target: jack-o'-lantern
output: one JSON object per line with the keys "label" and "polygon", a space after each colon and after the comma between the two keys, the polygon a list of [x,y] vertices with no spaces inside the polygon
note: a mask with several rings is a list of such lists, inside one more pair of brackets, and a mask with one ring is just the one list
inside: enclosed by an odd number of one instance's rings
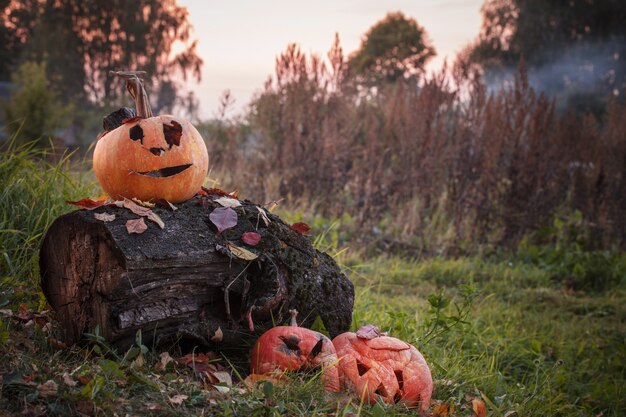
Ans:
{"label": "jack-o'-lantern", "polygon": [[348,332],[339,335],[332,340],[339,358],[339,366],[340,380],[343,387],[352,390],[364,400],[374,404],[380,397],[385,403],[392,404],[401,402],[410,407],[419,407],[423,410],[428,409],[433,389],[433,383],[430,370],[424,358],[416,348],[409,344],[396,338],[380,335],[370,338],[359,338],[357,334]]}
{"label": "jack-o'-lantern", "polygon": [[128,91],[135,100],[137,117],[125,120],[120,126],[104,134],[98,141],[94,150],[93,163],[94,172],[98,181],[106,193],[115,199],[134,198],[144,201],[163,199],[173,203],[182,202],[194,196],[201,186],[208,171],[208,153],[202,137],[191,123],[181,118],[168,115],[153,116],[142,81],[135,72],[115,72],[114,74],[125,78]]}
{"label": "jack-o'-lantern", "polygon": [[290,326],[278,326],[270,329],[260,336],[253,348],[251,354],[251,370],[253,374],[270,374],[275,377],[282,377],[285,371],[299,371],[322,370],[322,380],[327,391],[338,392],[340,387],[339,382],[339,372],[337,366],[338,361],[335,349],[330,339],[318,332],[305,328],[298,327],[296,320],[297,311],[289,310],[292,317]]}

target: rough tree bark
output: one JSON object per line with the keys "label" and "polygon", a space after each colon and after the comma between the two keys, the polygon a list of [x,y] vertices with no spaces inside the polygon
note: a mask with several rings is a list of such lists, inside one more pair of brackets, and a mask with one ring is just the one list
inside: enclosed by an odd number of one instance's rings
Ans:
{"label": "rough tree bark", "polygon": [[[234,209],[238,216],[238,225],[218,235],[208,216],[219,205],[213,201],[216,196],[197,196],[173,209],[158,207],[152,210],[166,222],[164,230],[146,219],[147,229],[143,234],[129,234],[125,226],[127,220],[139,217],[127,209],[105,206],[92,211],[79,210],[57,218],[46,234],[41,248],[40,263],[42,289],[64,331],[63,340],[70,343],[78,341],[85,332],[93,332],[97,325],[100,334],[117,347],[126,348],[134,342],[137,329],[142,331],[143,339],[162,345],[178,341],[195,343],[212,348],[229,348],[246,345],[266,329],[285,320],[289,309],[297,308],[305,326],[310,326],[318,316],[332,336],[347,330],[351,322],[354,294],[353,286],[331,257],[314,249],[309,239],[297,233],[276,216],[269,214],[269,225],[265,222],[261,213],[253,203],[246,201]],[[247,249],[259,256],[250,262],[239,258],[229,249],[228,243]],[[255,230],[263,237],[257,246],[251,247],[241,241],[242,233]],[[106,223],[95,218],[94,213],[115,214],[115,220]]]}

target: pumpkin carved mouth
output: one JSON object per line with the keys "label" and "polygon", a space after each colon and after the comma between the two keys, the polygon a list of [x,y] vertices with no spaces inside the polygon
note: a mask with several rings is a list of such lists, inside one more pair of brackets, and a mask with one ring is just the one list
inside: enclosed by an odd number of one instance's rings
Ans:
{"label": "pumpkin carved mouth", "polygon": [[161,178],[170,177],[179,174],[187,169],[193,165],[191,164],[186,164],[182,165],[175,166],[167,167],[155,170],[147,171],[137,171],[131,170],[130,172],[140,175],[146,176],[154,178]]}

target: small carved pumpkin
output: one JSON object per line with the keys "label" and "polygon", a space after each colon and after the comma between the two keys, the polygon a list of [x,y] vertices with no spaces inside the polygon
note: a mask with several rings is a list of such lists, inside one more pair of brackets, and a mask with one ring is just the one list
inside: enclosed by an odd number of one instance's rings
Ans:
{"label": "small carved pumpkin", "polygon": [[127,120],[118,127],[102,136],[98,141],[94,150],[93,163],[94,172],[98,181],[106,193],[115,199],[134,198],[144,201],[163,199],[173,203],[182,202],[194,196],[201,186],[208,170],[208,153],[202,137],[192,124],[184,119],[168,115],[152,116],[142,82],[134,73],[120,73],[115,73],[126,78],[128,90],[135,99],[138,117]]}
{"label": "small carved pumpkin", "polygon": [[260,336],[253,348],[251,354],[251,373],[256,374],[271,374],[279,377],[286,371],[300,371],[322,369],[322,377],[326,391],[339,392],[339,372],[337,366],[338,360],[331,340],[321,333],[305,328],[298,327],[295,318],[297,311],[291,309],[292,318],[290,326],[278,326],[270,329]]}
{"label": "small carved pumpkin", "polygon": [[343,387],[354,391],[361,398],[372,403],[376,402],[379,397],[386,403],[392,404],[401,402],[410,407],[419,407],[423,410],[428,409],[433,389],[433,383],[430,370],[424,358],[416,348],[409,344],[393,337],[379,336],[371,338],[358,338],[357,334],[347,332],[334,338],[333,343],[340,361],[339,366],[340,380]]}

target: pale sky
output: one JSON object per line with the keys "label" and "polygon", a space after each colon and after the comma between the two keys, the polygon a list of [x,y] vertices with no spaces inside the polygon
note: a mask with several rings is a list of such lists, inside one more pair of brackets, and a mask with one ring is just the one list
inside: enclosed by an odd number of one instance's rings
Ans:
{"label": "pale sky", "polygon": [[273,75],[275,58],[292,42],[298,43],[303,51],[325,55],[332,45],[335,33],[339,33],[341,44],[346,55],[358,49],[363,36],[372,25],[383,18],[389,11],[400,11],[413,18],[424,27],[437,51],[437,55],[428,66],[429,70],[438,70],[447,56],[450,63],[457,52],[478,35],[480,24],[480,10],[483,0],[395,0],[391,1],[361,0],[319,0],[315,1],[283,0],[250,1],[238,0],[178,0],[178,4],[188,8],[194,29],[194,37],[199,40],[198,52],[204,61],[201,84],[188,84],[200,100],[200,118],[209,118],[216,115],[220,94],[228,88],[236,100],[234,111],[239,112],[246,107],[255,91],[261,90],[268,76]]}

